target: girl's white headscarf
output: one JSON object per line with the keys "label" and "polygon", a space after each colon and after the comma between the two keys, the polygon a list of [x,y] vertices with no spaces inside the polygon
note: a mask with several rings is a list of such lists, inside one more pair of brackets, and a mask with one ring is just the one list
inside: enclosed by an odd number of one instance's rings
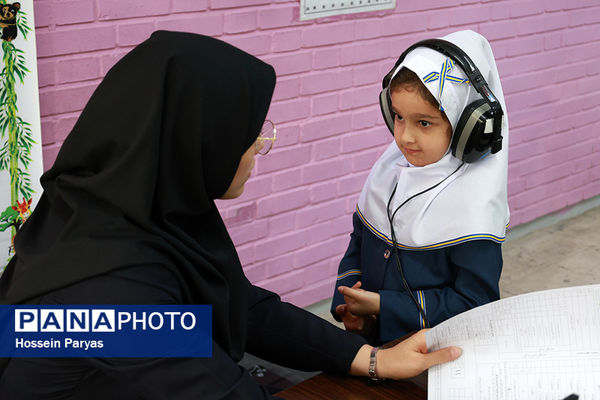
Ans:
{"label": "girl's white headscarf", "polygon": [[[503,242],[509,218],[507,195],[508,144],[508,125],[504,97],[494,57],[488,41],[478,33],[468,30],[453,33],[442,38],[457,45],[473,60],[504,110],[502,125],[503,149],[472,164],[463,164],[448,151],[444,157],[437,162],[423,167],[410,167],[394,141],[373,166],[359,198],[357,210],[365,225],[381,239],[391,242],[391,233],[387,211],[388,201],[397,183],[397,188],[390,205],[391,212],[411,196],[437,184],[449,176],[444,182],[435,188],[408,201],[397,213],[393,221],[396,240],[400,248],[427,249],[444,247],[470,240],[485,239]],[[465,107],[473,101],[481,97],[470,84],[446,81],[440,98],[439,80],[434,80],[424,84],[442,106],[454,130]],[[419,47],[409,53],[394,73],[405,67],[417,74],[422,79],[433,72],[439,72],[447,57],[432,49]],[[462,78],[467,77],[458,65],[454,64],[451,75]]]}

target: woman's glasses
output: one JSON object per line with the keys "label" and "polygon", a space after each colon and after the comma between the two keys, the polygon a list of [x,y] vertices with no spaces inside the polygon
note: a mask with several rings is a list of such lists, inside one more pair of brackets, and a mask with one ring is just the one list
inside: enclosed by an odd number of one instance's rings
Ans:
{"label": "woman's glasses", "polygon": [[276,139],[276,128],[273,122],[269,120],[265,120],[258,137],[255,143],[256,150],[258,154],[265,155],[271,150]]}

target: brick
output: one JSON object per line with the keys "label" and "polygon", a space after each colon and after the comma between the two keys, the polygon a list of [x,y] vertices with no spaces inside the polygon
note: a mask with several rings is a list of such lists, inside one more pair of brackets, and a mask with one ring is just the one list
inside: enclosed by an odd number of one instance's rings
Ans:
{"label": "brick", "polygon": [[480,26],[479,32],[490,41],[501,39],[510,38],[515,36],[515,23],[509,20],[507,21],[499,21],[484,23],[483,22]]}
{"label": "brick", "polygon": [[169,6],[165,6],[165,2],[160,0],[130,0],[126,2],[118,0],[103,0],[97,3],[99,20],[109,20],[129,18],[154,16],[163,15],[168,15],[170,11]]}
{"label": "brick", "polygon": [[282,101],[272,104],[270,108],[269,114],[271,118],[279,123],[289,122],[307,117],[310,113],[310,100],[306,98],[297,99]]}
{"label": "brick", "polygon": [[255,253],[257,261],[265,260],[288,253],[306,246],[307,242],[307,236],[306,231],[295,231],[286,235],[279,235],[274,238],[270,238],[260,242],[255,245]]}
{"label": "brick", "polygon": [[355,24],[352,22],[340,22],[342,23],[329,24],[322,26],[313,26],[311,29],[303,30],[302,35],[302,39],[303,47],[312,47],[345,43],[354,41],[354,32]]}
{"label": "brick", "polygon": [[544,9],[543,3],[538,1],[532,0],[523,1],[511,2],[508,6],[510,13],[510,18],[516,18],[528,16],[537,15],[543,13]]}
{"label": "brick", "polygon": [[380,40],[376,40],[374,41],[365,41],[350,45],[345,46],[341,48],[340,61],[342,65],[359,64],[384,59],[390,56],[390,46],[388,42]]}
{"label": "brick", "polygon": [[143,22],[141,23],[129,23],[131,24],[124,23],[117,26],[117,44],[120,46],[135,46],[149,38],[155,29],[154,22]]}
{"label": "brick", "polygon": [[272,177],[272,188],[273,192],[278,192],[286,190],[292,188],[298,187],[301,181],[301,174],[299,169],[293,169],[274,174]]}
{"label": "brick", "polygon": [[269,233],[270,237],[276,237],[277,235],[286,234],[294,231],[295,227],[295,213],[293,212],[286,213],[274,216],[269,216],[267,220],[269,224]]}
{"label": "brick", "polygon": [[456,6],[456,0],[430,0],[426,2],[419,2],[418,9],[423,10],[427,10],[441,8],[450,8],[454,6]]}
{"label": "brick", "polygon": [[53,10],[51,1],[42,1],[38,0],[38,1],[33,2],[34,14],[35,18],[34,19],[35,27],[38,28],[46,27],[52,24],[52,18]]}
{"label": "brick", "polygon": [[337,217],[344,215],[344,207],[345,201],[343,200],[335,200],[327,203],[323,203],[300,210],[296,214],[296,221],[295,226],[298,228],[304,228],[328,221]]}
{"label": "brick", "polygon": [[[292,146],[299,144],[300,140],[300,128],[297,123],[293,123],[288,125],[284,125],[276,121],[277,133],[277,140],[275,143],[275,149],[277,150]],[[270,157],[272,153],[269,153],[268,158]],[[273,118],[270,119],[273,120]]]}
{"label": "brick", "polygon": [[340,109],[345,110],[378,104],[379,95],[381,91],[381,87],[378,85],[370,85],[343,92],[340,96]]}
{"label": "brick", "polygon": [[174,13],[186,12],[199,11],[205,11],[208,6],[208,0],[171,0],[171,11]]}
{"label": "brick", "polygon": [[[562,13],[556,14],[545,14],[541,16],[529,17],[520,20],[517,24],[517,29],[518,35],[526,35],[562,29],[567,26],[568,21]],[[512,30],[515,31],[514,24]]]}
{"label": "brick", "polygon": [[272,0],[219,0],[217,1],[211,1],[210,9],[215,9],[238,8],[249,6],[258,5],[263,5],[270,4]]}
{"label": "brick", "polygon": [[264,238],[268,233],[268,225],[267,221],[261,220],[256,221],[252,221],[252,223],[242,225],[228,229],[231,238],[235,245],[237,246],[260,239]]}
{"label": "brick", "polygon": [[556,78],[555,83],[558,83],[571,80],[582,78],[587,75],[588,66],[585,64],[569,64],[557,69],[556,70]]}
{"label": "brick", "polygon": [[56,64],[56,69],[57,83],[67,83],[91,80],[100,77],[100,63],[98,57],[83,57],[81,58],[75,58],[59,60]]}
{"label": "brick", "polygon": [[258,11],[258,27],[261,29],[267,29],[287,27],[291,25],[294,21],[294,7],[287,5],[286,6],[280,7],[269,6],[269,8],[262,9]]}
{"label": "brick", "polygon": [[302,183],[307,184],[340,177],[348,173],[351,169],[351,160],[346,158],[344,159],[337,159],[320,162],[314,162],[302,168]]}
{"label": "brick", "polygon": [[569,29],[568,31],[563,32],[563,46],[570,46],[598,40],[599,36],[597,27],[589,27],[581,27]]}
{"label": "brick", "polygon": [[332,236],[336,238],[341,249],[340,252],[340,256],[334,261],[335,269],[337,272],[337,267],[344,253],[348,246],[350,238],[349,239],[350,234],[353,230],[352,221],[352,213],[348,213],[343,216],[338,218],[337,218],[331,222],[332,228]]}
{"label": "brick", "polygon": [[57,122],[53,119],[42,119],[41,122],[42,142],[42,146],[46,146],[46,145],[54,143],[54,127]]}
{"label": "brick", "polygon": [[[426,29],[421,18],[415,16],[413,12],[409,15],[393,15],[377,22],[382,26],[381,31],[381,35],[386,36],[392,36],[401,35],[412,32],[420,32]],[[360,23],[361,22],[357,22],[357,28]]]}
{"label": "brick", "polygon": [[240,200],[246,201],[251,200],[258,199],[270,194],[272,186],[272,181],[270,176],[263,176],[255,170],[251,173],[253,174],[246,184],[244,192],[241,197],[240,195]]}
{"label": "brick", "polygon": [[374,84],[381,85],[382,79],[383,76],[379,74],[379,62],[374,62],[376,63],[372,63],[357,65],[352,68],[353,78],[353,86],[359,86],[363,85]]}
{"label": "brick", "polygon": [[525,180],[523,179],[517,179],[508,182],[508,196],[511,197],[515,195],[524,191],[525,189]]}
{"label": "brick", "polygon": [[355,23],[354,32],[355,30],[355,40],[372,39],[381,37],[384,31],[382,27],[382,20],[376,19],[371,20],[363,18]]}
{"label": "brick", "polygon": [[[51,23],[58,25],[65,25],[83,23],[94,21],[96,16],[93,2],[77,0],[75,1],[61,1],[60,6],[56,5],[49,10],[51,13]],[[38,14],[36,13],[35,17],[37,18]]]}
{"label": "brick", "polygon": [[585,19],[584,23],[587,24],[595,24],[600,22],[600,8],[597,8],[597,7],[590,10],[586,10],[585,13]]}
{"label": "brick", "polygon": [[534,36],[523,38],[519,38],[511,41],[510,45],[507,50],[507,55],[511,57],[528,54],[538,53],[544,50],[544,36],[540,36],[534,35]]}
{"label": "brick", "polygon": [[[296,253],[296,265],[302,268],[304,274],[303,281],[312,283],[320,282],[331,277],[334,272],[330,265],[330,259],[332,255],[332,243],[329,241],[302,250]],[[334,287],[332,284],[332,292]]]}
{"label": "brick", "polygon": [[53,61],[48,61],[38,60],[37,67],[38,65],[38,87],[41,88],[55,84],[56,80],[55,73],[56,67],[56,63]]}
{"label": "brick", "polygon": [[287,253],[283,255],[275,258],[269,259],[264,261],[264,265],[265,265],[268,273],[265,277],[265,279],[271,277],[276,276],[293,271],[295,266],[294,261],[295,256],[294,253]]}
{"label": "brick", "polygon": [[385,148],[392,142],[393,138],[386,127],[378,126],[378,127],[361,132],[354,133],[344,136],[342,143],[342,153],[347,153],[359,151],[374,147],[378,147]]}
{"label": "brick", "polygon": [[336,198],[336,191],[331,182],[324,182],[326,183],[321,183],[310,186],[309,196],[311,203],[319,203]]}
{"label": "brick", "polygon": [[258,56],[270,53],[271,47],[272,39],[271,35],[261,34],[252,34],[250,35],[241,36],[237,35],[233,37],[222,38],[232,45],[241,49],[252,55]]}
{"label": "brick", "polygon": [[524,191],[524,192],[512,197],[512,203],[515,209],[519,209],[536,203],[545,199],[547,194],[547,190],[546,186],[539,186],[533,189]]}
{"label": "brick", "polygon": [[313,144],[313,160],[319,161],[333,157],[337,157],[340,153],[341,143],[341,139],[338,137],[333,137],[335,138],[324,140],[319,140]]}
{"label": "brick", "polygon": [[40,113],[42,117],[52,115],[82,110],[85,105],[91,96],[97,85],[95,84],[85,84],[72,87],[40,91]]}
{"label": "brick", "polygon": [[544,6],[544,10],[547,11],[555,11],[562,10],[562,9],[565,4],[565,0],[546,0],[543,2]]}
{"label": "brick", "polygon": [[329,68],[336,67],[340,65],[340,49],[336,47],[332,48],[327,47],[322,49],[315,49],[313,56],[313,64],[312,62],[313,69],[317,70]]}
{"label": "brick", "polygon": [[529,174],[525,179],[525,187],[527,190],[568,176],[573,172],[573,164],[562,164],[560,165],[556,165],[552,167],[544,169],[536,173]]}
{"label": "brick", "polygon": [[568,14],[569,26],[571,28],[583,25],[586,23],[586,16],[591,13],[590,12],[589,10],[579,10],[577,11],[573,11]]}
{"label": "brick", "polygon": [[359,174],[354,173],[348,176],[345,176],[338,179],[336,184],[337,186],[337,193],[339,196],[356,195],[360,193],[366,181],[369,171],[358,173]]}
{"label": "brick", "polygon": [[272,39],[272,50],[275,52],[280,52],[296,50],[300,49],[301,45],[301,32],[296,29],[290,31],[274,32]]}
{"label": "brick", "polygon": [[369,171],[379,156],[379,152],[376,150],[370,150],[372,151],[363,152],[352,156],[352,171],[355,172]]}
{"label": "brick", "polygon": [[352,76],[349,74],[345,74],[335,70],[331,71],[315,72],[302,76],[300,92],[303,95],[308,95],[339,90],[351,87],[352,83]]}
{"label": "brick", "polygon": [[494,4],[491,6],[491,10],[490,15],[492,21],[496,21],[501,20],[508,19],[510,14],[510,9],[506,5],[506,4],[501,3],[499,4]]}
{"label": "brick", "polygon": [[530,157],[544,153],[545,151],[544,141],[538,141],[534,141],[525,143],[518,146],[511,147],[509,153],[509,165],[514,162],[521,160],[526,159]]}
{"label": "brick", "polygon": [[309,203],[308,192],[305,188],[299,189],[283,193],[272,195],[258,201],[257,204],[257,217],[263,217],[278,214],[304,206]]}
{"label": "brick", "polygon": [[272,65],[276,72],[278,77],[290,74],[297,74],[303,72],[310,71],[312,67],[312,55],[309,51],[289,54],[272,56],[265,57],[264,61]]}
{"label": "brick", "polygon": [[288,148],[274,150],[265,157],[258,160],[256,168],[259,174],[265,174],[269,172],[282,171],[288,168],[295,167],[309,163],[310,159],[310,147],[306,146],[296,146]]}
{"label": "brick", "polygon": [[186,17],[180,16],[157,20],[156,25],[157,29],[161,30],[180,31],[206,35],[211,36],[220,36],[223,32],[223,15],[219,13],[212,13],[210,14],[200,15],[192,17]]}
{"label": "brick", "polygon": [[452,26],[469,25],[481,23],[490,20],[491,16],[491,9],[489,6],[485,6],[477,5],[479,6],[465,7],[454,7],[454,9],[450,19],[450,25]]}
{"label": "brick", "polygon": [[252,31],[256,29],[257,21],[257,15],[256,11],[245,11],[235,12],[232,11],[225,13],[224,26],[224,32],[232,34],[235,33],[247,32]]}
{"label": "brick", "polygon": [[41,58],[45,57],[81,53],[91,51],[110,49],[114,48],[116,43],[116,36],[114,26],[88,27],[82,28],[64,29],[48,32],[36,32],[37,56]]}
{"label": "brick", "polygon": [[337,112],[338,110],[339,94],[335,92],[318,95],[311,96],[311,115],[316,116]]}
{"label": "brick", "polygon": [[445,28],[449,26],[453,14],[453,10],[449,9],[445,10],[439,10],[427,13],[424,19],[426,22],[426,26],[430,29],[436,29]]}
{"label": "brick", "polygon": [[303,142],[311,141],[336,135],[347,132],[351,130],[351,119],[348,115],[340,114],[333,116],[327,116],[319,118],[313,118],[302,126],[301,137]]}
{"label": "brick", "polygon": [[276,83],[275,90],[273,96],[273,101],[283,100],[295,98],[299,96],[300,90],[300,79],[297,77],[291,77],[287,78],[278,79]]}

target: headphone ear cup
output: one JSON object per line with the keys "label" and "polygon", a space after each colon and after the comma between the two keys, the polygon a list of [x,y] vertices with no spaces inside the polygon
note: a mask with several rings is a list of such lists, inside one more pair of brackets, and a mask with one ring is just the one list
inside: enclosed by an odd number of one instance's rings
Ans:
{"label": "headphone ear cup", "polygon": [[470,104],[464,109],[458,122],[452,140],[451,149],[454,156],[467,163],[475,162],[487,154],[491,144],[492,136],[491,132],[486,132],[487,120],[485,114],[491,109],[487,101],[483,99],[478,99]]}
{"label": "headphone ear cup", "polygon": [[380,93],[379,100],[381,111],[385,122],[388,128],[393,136],[394,130],[394,116],[391,109],[391,105],[389,91],[389,86],[386,86]]}

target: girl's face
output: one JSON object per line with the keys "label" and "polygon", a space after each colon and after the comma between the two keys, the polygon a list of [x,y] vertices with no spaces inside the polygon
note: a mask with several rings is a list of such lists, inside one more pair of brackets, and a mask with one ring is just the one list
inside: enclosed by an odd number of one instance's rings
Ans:
{"label": "girl's face", "polygon": [[239,197],[243,193],[245,185],[250,176],[255,163],[254,157],[260,150],[264,144],[260,141],[257,141],[249,147],[245,153],[242,156],[234,177],[228,189],[220,198],[223,199],[231,199]]}
{"label": "girl's face", "polygon": [[452,129],[450,123],[440,110],[425,100],[414,90],[408,90],[402,87],[398,87],[391,93],[392,109],[395,115],[394,126],[394,136],[396,144],[409,163],[415,166],[425,166],[439,161],[446,153],[449,147],[452,133]]}

